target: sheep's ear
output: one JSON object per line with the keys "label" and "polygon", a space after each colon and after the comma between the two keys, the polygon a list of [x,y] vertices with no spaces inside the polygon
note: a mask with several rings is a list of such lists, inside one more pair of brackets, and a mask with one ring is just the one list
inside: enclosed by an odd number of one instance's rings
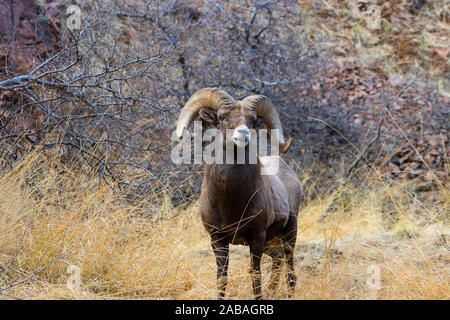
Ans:
{"label": "sheep's ear", "polygon": [[217,115],[215,111],[211,109],[207,108],[203,108],[199,110],[199,114],[200,118],[206,122],[216,126],[218,122],[217,119]]}

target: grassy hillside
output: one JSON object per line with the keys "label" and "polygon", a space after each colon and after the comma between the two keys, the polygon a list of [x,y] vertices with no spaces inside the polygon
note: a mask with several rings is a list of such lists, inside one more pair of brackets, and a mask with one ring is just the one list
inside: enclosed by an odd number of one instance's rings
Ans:
{"label": "grassy hillside", "polygon": [[[131,299],[206,299],[216,297],[215,260],[209,242],[209,237],[201,224],[196,203],[186,208],[173,208],[169,200],[155,208],[151,198],[140,206],[129,204],[104,183],[93,177],[82,175],[36,152],[29,155],[20,165],[0,178],[0,266],[0,288],[12,287],[2,292],[2,298],[57,299]],[[294,299],[450,299],[449,250],[444,241],[449,232],[450,196],[448,188],[442,188],[434,194],[435,201],[427,202],[414,196],[406,183],[382,184],[375,173],[367,179],[367,186],[343,190],[347,195],[335,204],[333,212],[322,215],[332,199],[327,196],[305,201],[300,212],[299,231],[296,253],[298,284]],[[250,258],[247,246],[233,246],[231,251],[228,296],[232,299],[252,299],[251,284],[248,271]],[[379,268],[380,290],[373,290],[365,283],[374,277],[373,268]],[[271,263],[268,257],[263,258],[263,284],[267,285]],[[274,295],[266,298],[286,298],[284,282]],[[304,173],[303,182],[313,178]],[[154,196],[169,198],[170,194]]]}

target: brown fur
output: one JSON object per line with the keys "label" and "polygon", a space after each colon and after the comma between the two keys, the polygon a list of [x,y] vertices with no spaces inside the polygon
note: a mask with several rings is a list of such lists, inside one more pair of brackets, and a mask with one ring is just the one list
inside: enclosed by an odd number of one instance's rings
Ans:
{"label": "brown fur", "polygon": [[[261,175],[261,169],[263,165],[276,160],[273,156],[259,159],[257,164],[249,164],[249,149],[246,147],[246,164],[216,164],[206,166],[200,195],[201,217],[203,223],[211,238],[211,242],[218,266],[218,279],[219,299],[224,298],[227,281],[228,256],[230,244],[249,245],[252,258],[252,281],[254,294],[256,299],[262,299],[260,261],[263,252],[271,256],[273,261],[273,267],[271,281],[269,287],[273,291],[278,284],[280,270],[284,259],[288,266],[287,279],[288,288],[290,296],[294,291],[296,280],[293,255],[297,232],[297,218],[302,190],[300,182],[294,171],[279,157],[279,169],[276,175]],[[226,129],[232,129],[242,124],[252,128],[256,118],[254,110],[243,108],[240,102],[236,102],[233,107],[220,108],[216,114],[210,109],[200,109],[200,115],[204,120],[213,124],[224,134]]]}

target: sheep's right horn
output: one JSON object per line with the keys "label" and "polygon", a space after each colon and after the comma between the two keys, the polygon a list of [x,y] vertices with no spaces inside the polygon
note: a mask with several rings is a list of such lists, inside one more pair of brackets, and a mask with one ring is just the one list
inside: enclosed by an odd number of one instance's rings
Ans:
{"label": "sheep's right horn", "polygon": [[260,95],[253,95],[245,98],[242,102],[246,108],[254,109],[256,111],[257,117],[264,118],[266,125],[267,129],[269,129],[269,134],[271,129],[277,129],[274,134],[277,134],[276,138],[279,143],[279,149],[282,153],[286,153],[290,148],[292,141],[290,137],[287,141],[285,141],[280,120],[277,112],[275,107],[271,101],[266,96]]}
{"label": "sheep's right horn", "polygon": [[198,115],[200,108],[209,108],[217,111],[221,105],[226,106],[232,107],[235,101],[229,94],[224,91],[217,88],[203,88],[194,93],[187,102],[181,111],[177,122],[176,131],[177,137],[182,140],[184,130],[187,129],[192,122]]}

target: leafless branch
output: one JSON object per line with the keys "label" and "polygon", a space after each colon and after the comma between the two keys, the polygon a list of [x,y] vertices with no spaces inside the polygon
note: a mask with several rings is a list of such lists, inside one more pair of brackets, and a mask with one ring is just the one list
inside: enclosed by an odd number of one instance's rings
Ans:
{"label": "leafless branch", "polygon": [[48,264],[41,268],[36,271],[29,276],[19,281],[13,283],[5,287],[1,288],[0,289],[0,294],[3,294],[3,292],[11,288],[24,283],[30,280],[52,265],[55,262],[64,258],[66,257],[62,255],[60,256],[59,256],[50,261]]}

